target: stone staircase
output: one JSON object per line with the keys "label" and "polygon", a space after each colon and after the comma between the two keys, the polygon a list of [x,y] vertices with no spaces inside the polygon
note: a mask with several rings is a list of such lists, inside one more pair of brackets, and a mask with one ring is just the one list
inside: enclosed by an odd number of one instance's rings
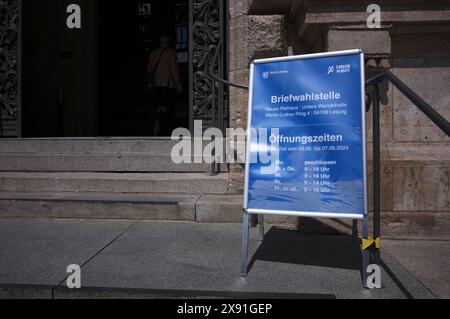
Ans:
{"label": "stone staircase", "polygon": [[[228,187],[226,167],[219,175],[210,176],[210,165],[204,163],[176,164],[171,160],[171,149],[176,142],[166,138],[43,138],[41,139],[0,139],[0,217],[81,218],[138,219],[187,220],[210,219],[208,211],[220,197],[230,198],[226,195]],[[210,212],[216,214],[221,212]]]}

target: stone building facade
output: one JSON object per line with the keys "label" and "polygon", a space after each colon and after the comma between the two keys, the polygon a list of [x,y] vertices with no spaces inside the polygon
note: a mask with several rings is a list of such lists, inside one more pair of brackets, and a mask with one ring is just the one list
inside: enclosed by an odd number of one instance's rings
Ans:
{"label": "stone building facade", "polygon": [[[239,0],[230,2],[230,44],[229,51],[230,63],[229,78],[235,82],[247,83],[249,61],[256,58],[360,48],[364,49],[366,57],[366,78],[385,70],[389,69],[419,95],[446,118],[450,120],[450,1],[376,1],[381,9],[381,28],[369,29],[367,23],[368,16],[367,7],[375,1],[348,0],[343,1],[317,0]],[[409,234],[433,236],[448,236],[450,227],[450,139],[427,118],[401,93],[390,84],[384,83],[381,87],[381,95],[382,217],[384,233],[393,236],[400,236]],[[231,89],[230,99],[230,126],[235,127],[246,127],[247,93],[238,89]],[[234,166],[230,173],[230,186],[233,191],[240,192],[243,186],[243,174],[241,166]],[[369,111],[367,115],[369,175],[369,199],[371,195],[371,148],[372,117]]]}
{"label": "stone building facade", "polygon": [[[450,0],[404,0],[398,1],[380,0],[375,3],[381,8],[381,26],[370,30],[367,25],[367,8],[374,0],[231,0],[227,3],[228,15],[226,35],[228,42],[228,74],[224,75],[232,82],[248,84],[249,64],[252,59],[259,58],[358,48],[364,49],[366,56],[366,76],[369,77],[384,70],[389,69],[446,118],[450,118]],[[403,95],[390,84],[381,85],[382,197],[383,232],[391,236],[410,236],[449,237],[450,225],[450,139],[430,121]],[[0,136],[20,136],[20,114],[18,106],[21,100],[19,77],[20,70],[19,55],[20,29],[18,0],[0,0]],[[229,128],[246,128],[246,122],[248,97],[245,90],[229,87],[228,108]],[[243,188],[243,166],[238,164],[231,164],[228,170],[228,194],[238,198],[233,209],[233,217],[225,220],[240,221],[239,199]],[[367,112],[369,162],[371,161],[371,112]],[[205,6],[205,0],[194,0],[194,5]],[[371,187],[369,163],[369,192]]]}

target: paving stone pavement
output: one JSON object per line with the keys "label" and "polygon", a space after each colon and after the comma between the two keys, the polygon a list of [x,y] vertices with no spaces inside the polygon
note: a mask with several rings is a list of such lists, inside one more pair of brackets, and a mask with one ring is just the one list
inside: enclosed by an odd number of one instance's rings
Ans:
{"label": "paving stone pavement", "polygon": [[[265,242],[259,243],[257,229],[250,229],[250,270],[246,279],[239,276],[241,240],[241,224],[209,224],[189,222],[161,222],[90,220],[20,219],[0,219],[0,298],[24,297],[29,298],[159,298],[181,297],[188,298],[236,298],[259,297],[296,298],[423,298],[448,297],[448,290],[432,281],[434,274],[431,268],[421,273],[418,267],[417,273],[408,270],[413,261],[403,258],[397,241],[390,241],[383,252],[382,289],[362,289],[360,269],[361,258],[358,244],[352,241],[350,236],[342,235],[303,234],[281,226],[266,227]],[[81,289],[69,290],[66,286],[66,269],[69,264],[81,265]],[[441,265],[448,265],[448,256],[436,252],[423,266],[444,260],[434,268],[439,270]],[[449,282],[449,275],[444,270],[438,280]],[[444,245],[438,244],[436,250]]]}

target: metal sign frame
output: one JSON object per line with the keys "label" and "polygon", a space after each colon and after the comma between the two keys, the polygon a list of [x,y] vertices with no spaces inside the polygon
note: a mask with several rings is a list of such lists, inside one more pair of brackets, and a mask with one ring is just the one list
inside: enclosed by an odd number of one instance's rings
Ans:
{"label": "metal sign frame", "polygon": [[[367,179],[366,131],[365,114],[365,83],[364,54],[363,50],[359,49],[354,50],[349,50],[321,53],[292,56],[264,59],[255,60],[251,63],[250,70],[250,83],[248,109],[247,130],[247,144],[245,171],[245,181],[243,211],[243,237],[242,246],[241,273],[242,277],[247,275],[248,248],[248,240],[250,221],[250,216],[254,214],[258,216],[260,228],[260,236],[262,241],[264,234],[264,224],[263,217],[265,214],[310,217],[337,218],[342,218],[353,219],[353,236],[356,237],[356,220],[363,219],[363,236],[368,229]],[[340,213],[297,211],[289,211],[248,208],[249,183],[250,165],[250,153],[253,105],[254,66],[257,64],[313,59],[331,57],[347,56],[348,55],[359,55],[360,63],[361,109],[361,132],[362,146],[363,192],[364,197],[363,210],[362,214],[352,213]],[[363,263],[366,264],[365,259],[363,255]]]}

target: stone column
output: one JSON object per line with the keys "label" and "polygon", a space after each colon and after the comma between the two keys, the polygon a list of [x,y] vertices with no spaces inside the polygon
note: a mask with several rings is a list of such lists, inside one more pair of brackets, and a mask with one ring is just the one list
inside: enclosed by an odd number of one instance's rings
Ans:
{"label": "stone column", "polygon": [[[229,80],[232,82],[246,84],[248,83],[249,69],[248,56],[247,52],[248,30],[247,0],[238,0],[234,1],[230,1],[229,36]],[[230,86],[229,94],[230,128],[239,129],[246,129],[248,95],[247,91]],[[230,164],[229,179],[229,188],[232,193],[237,192],[242,189],[244,178],[244,167],[238,163],[234,164]],[[245,154],[238,154],[242,157]]]}
{"label": "stone column", "polygon": [[[252,59],[267,57],[285,55],[287,52],[287,39],[286,20],[285,16],[281,15],[253,16],[248,14],[248,8],[249,4],[247,0],[238,0],[234,1],[230,1],[229,40],[229,78],[231,82],[239,83],[248,85],[249,81],[249,66]],[[244,90],[230,87],[230,127],[234,129],[239,129],[246,130],[247,126],[248,92]],[[230,164],[229,187],[231,193],[242,192],[244,184],[244,165],[243,164]],[[245,154],[239,154],[240,158],[244,158]]]}

